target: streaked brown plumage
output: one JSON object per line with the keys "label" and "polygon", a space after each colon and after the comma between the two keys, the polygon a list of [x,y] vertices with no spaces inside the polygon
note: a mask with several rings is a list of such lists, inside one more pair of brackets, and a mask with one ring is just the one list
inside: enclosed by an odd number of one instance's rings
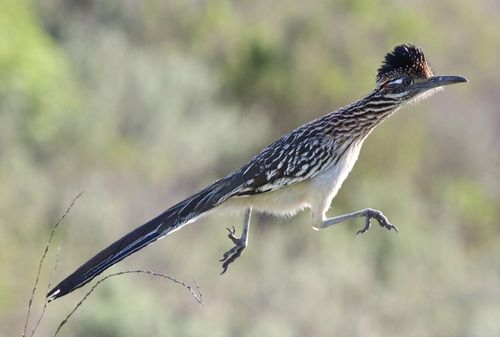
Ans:
{"label": "streaked brown plumage", "polygon": [[427,96],[445,85],[466,82],[465,78],[457,76],[434,76],[420,48],[409,44],[398,46],[388,54],[378,71],[375,89],[368,96],[308,123],[283,136],[261,151],[240,169],[217,181],[121,238],[88,261],[49,292],[50,299],[58,298],[82,286],[106,269],[136,251],[208,213],[213,210],[237,209],[245,211],[245,219],[241,238],[235,237],[233,228],[228,235],[235,245],[232,249],[225,253],[222,259],[224,273],[231,262],[240,256],[243,249],[247,246],[250,217],[253,210],[279,215],[290,215],[307,208],[311,209],[313,228],[325,228],[342,221],[365,216],[365,226],[357,233],[362,233],[369,229],[371,219],[375,218],[381,226],[387,229],[396,229],[379,210],[367,209],[328,219],[325,215],[334,197],[356,161],[363,142],[373,129],[398,109],[405,103]]}

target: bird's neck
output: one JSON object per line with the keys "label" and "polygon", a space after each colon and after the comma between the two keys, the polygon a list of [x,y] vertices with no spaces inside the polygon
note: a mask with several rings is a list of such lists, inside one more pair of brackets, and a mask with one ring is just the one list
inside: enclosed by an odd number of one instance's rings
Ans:
{"label": "bird's neck", "polygon": [[343,137],[355,138],[362,141],[373,129],[402,106],[401,101],[382,95],[378,92],[374,91],[367,96],[361,99],[335,111],[326,116],[330,123],[333,134]]}

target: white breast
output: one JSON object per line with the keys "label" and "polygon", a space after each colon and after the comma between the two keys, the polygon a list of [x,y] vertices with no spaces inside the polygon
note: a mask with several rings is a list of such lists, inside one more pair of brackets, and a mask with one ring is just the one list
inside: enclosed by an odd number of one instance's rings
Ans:
{"label": "white breast", "polygon": [[227,209],[241,211],[251,206],[254,210],[281,216],[291,216],[306,208],[312,208],[313,223],[325,219],[324,213],[328,210],[333,199],[351,170],[357,159],[361,148],[362,141],[350,145],[336,164],[325,167],[322,171],[312,178],[296,184],[290,185],[275,191],[244,197],[234,197],[229,199],[221,205],[220,209],[225,210]]}
{"label": "white breast", "polygon": [[320,190],[324,199],[329,199],[328,204],[330,204],[332,199],[334,198],[344,181],[352,169],[359,155],[362,143],[361,141],[357,143],[353,144],[345,151],[343,156],[335,163],[326,168],[316,176],[312,178],[311,192],[315,191],[317,195]]}

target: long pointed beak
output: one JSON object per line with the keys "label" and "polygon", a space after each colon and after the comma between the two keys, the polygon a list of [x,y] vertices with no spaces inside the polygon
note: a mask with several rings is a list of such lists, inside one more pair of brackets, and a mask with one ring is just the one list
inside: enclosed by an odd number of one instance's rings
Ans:
{"label": "long pointed beak", "polygon": [[416,84],[416,87],[421,90],[427,90],[435,88],[458,83],[463,83],[468,82],[466,78],[459,76],[433,76],[422,82]]}

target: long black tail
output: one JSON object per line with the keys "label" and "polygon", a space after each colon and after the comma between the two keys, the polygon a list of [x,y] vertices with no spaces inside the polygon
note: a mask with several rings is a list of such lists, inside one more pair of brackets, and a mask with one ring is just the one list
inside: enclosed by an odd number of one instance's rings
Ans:
{"label": "long black tail", "polygon": [[231,196],[231,192],[235,189],[235,180],[228,177],[215,182],[191,197],[175,205],[158,216],[130,232],[100,252],[81,266],[74,272],[62,281],[47,294],[50,301],[63,296],[84,285],[108,268],[130,255],[171,232],[192,221],[197,217],[215,207]]}

